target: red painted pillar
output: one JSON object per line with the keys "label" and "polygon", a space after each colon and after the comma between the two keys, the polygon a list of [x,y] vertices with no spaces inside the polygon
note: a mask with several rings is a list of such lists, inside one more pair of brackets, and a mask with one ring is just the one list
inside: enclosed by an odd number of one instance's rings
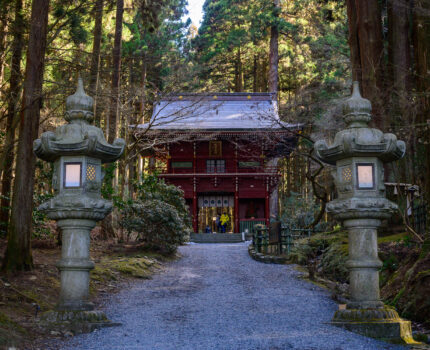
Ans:
{"label": "red painted pillar", "polygon": [[[193,228],[194,232],[198,233],[198,212],[197,191],[197,181],[195,176],[193,178]],[[195,175],[196,173],[197,162],[196,155],[196,143],[194,140],[193,145],[193,174]]]}
{"label": "red painted pillar", "polygon": [[239,218],[239,202],[238,183],[238,177],[236,176],[235,180],[235,184],[234,203],[234,232],[236,233],[240,233]]}
{"label": "red painted pillar", "polygon": [[[234,232],[239,233],[240,233],[239,212],[239,190],[238,192],[239,182],[238,184],[239,179],[237,175],[235,178],[235,183],[234,204]],[[235,144],[234,165],[234,169],[236,174],[238,174],[238,146],[237,139],[235,139]]]}
{"label": "red painted pillar", "polygon": [[267,178],[266,180],[266,186],[265,205],[265,217],[266,227],[269,227],[270,221],[270,209],[269,202],[270,204],[269,182]]}
{"label": "red painted pillar", "polygon": [[197,204],[197,200],[196,181],[196,177],[194,177],[193,180],[193,211],[192,209],[193,215],[193,228],[194,232],[198,233],[198,221]]}

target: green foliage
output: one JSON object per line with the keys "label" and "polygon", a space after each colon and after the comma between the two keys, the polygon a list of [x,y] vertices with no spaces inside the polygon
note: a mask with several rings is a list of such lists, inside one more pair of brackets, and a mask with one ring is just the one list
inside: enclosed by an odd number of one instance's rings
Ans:
{"label": "green foliage", "polygon": [[34,205],[32,217],[33,233],[33,238],[46,238],[51,236],[51,232],[48,226],[48,219],[44,213],[38,210],[38,205],[39,205],[53,197],[52,193],[46,193],[42,194],[38,193],[35,193],[34,197]]}
{"label": "green foliage", "polygon": [[323,253],[320,264],[322,274],[330,279],[342,282],[348,282],[349,271],[346,266],[346,262],[348,258],[348,253],[345,245],[343,245],[340,243],[334,243],[326,248]]}
{"label": "green foliage", "polygon": [[287,227],[291,229],[304,228],[308,226],[313,220],[317,207],[312,199],[310,200],[304,198],[299,194],[292,191],[290,197],[282,197],[282,214],[281,221],[283,226]]}
{"label": "green foliage", "polygon": [[36,172],[37,180],[34,191],[33,196],[33,208],[32,219],[33,233],[32,231],[33,238],[46,238],[51,236],[51,232],[48,226],[49,221],[45,214],[38,210],[38,206],[53,197],[53,193],[51,191],[51,182],[53,171],[53,164],[49,164],[38,160],[36,163]]}
{"label": "green foliage", "polygon": [[[136,12],[132,20],[124,23],[131,35],[129,39],[124,41],[123,46],[123,52],[126,60],[137,63],[136,70],[141,70],[144,65],[148,66],[146,79],[156,91],[150,91],[156,93],[160,91],[169,91],[177,89],[179,84],[187,84],[186,79],[178,79],[186,69],[187,41],[186,33],[189,23],[182,22],[182,17],[185,13],[185,6],[186,2],[183,0],[165,0],[161,1],[149,0],[141,2],[140,10]],[[137,80],[140,78],[131,76],[131,80]],[[150,94],[154,98],[157,96]]]}
{"label": "green foliage", "polygon": [[88,30],[85,25],[84,21],[88,11],[84,3],[79,1],[75,2],[74,6],[70,6],[69,1],[63,1],[61,2],[55,2],[53,8],[53,15],[56,20],[63,22],[64,27],[68,28],[68,33],[71,39],[75,45],[86,43],[88,38]]}
{"label": "green foliage", "polygon": [[314,264],[316,271],[326,277],[341,282],[346,282],[348,279],[348,270],[346,266],[346,262],[348,255],[346,232],[329,233],[325,232],[307,238],[301,239],[295,242],[289,257],[290,261],[302,265],[306,265],[310,270]]}
{"label": "green foliage", "polygon": [[392,272],[398,269],[399,265],[399,262],[397,258],[394,254],[390,254],[383,262],[383,265],[381,269],[382,271],[387,270],[392,271]]}
{"label": "green foliage", "polygon": [[[314,218],[320,209],[319,205],[315,203],[315,199],[310,194],[307,199],[298,193],[291,192],[289,197],[281,197],[283,211],[282,209],[281,221],[283,226],[292,229],[300,229],[307,228],[314,220]],[[320,222],[313,228],[318,231],[329,229],[330,223]]]}
{"label": "green foliage", "polygon": [[182,191],[175,186],[166,184],[163,180],[158,179],[156,175],[143,176],[142,183],[137,185],[137,191],[138,197],[134,200],[129,200],[125,202],[121,211],[122,217],[119,224],[130,234],[135,232],[140,240],[144,243],[146,248],[158,251],[164,254],[170,254],[176,251],[177,247],[185,242],[191,232],[191,222],[189,212],[184,200]]}

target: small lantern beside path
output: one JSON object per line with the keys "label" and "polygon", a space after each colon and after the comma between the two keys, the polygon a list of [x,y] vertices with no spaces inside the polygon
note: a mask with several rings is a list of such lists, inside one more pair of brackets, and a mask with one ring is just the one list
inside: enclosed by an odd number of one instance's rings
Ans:
{"label": "small lantern beside path", "polygon": [[351,331],[372,337],[396,341],[413,342],[410,322],[400,318],[395,310],[384,305],[380,298],[379,279],[379,270],[383,263],[378,259],[377,230],[383,219],[387,219],[397,212],[397,205],[386,199],[384,181],[384,164],[400,159],[405,155],[405,143],[392,134],[385,134],[380,130],[368,127],[371,117],[371,102],[361,97],[359,90],[358,82],[354,82],[352,96],[346,100],[343,110],[347,128],[336,133],[333,145],[329,146],[322,140],[315,142],[315,150],[320,161],[336,166],[333,175],[339,197],[327,204],[327,210],[348,229],[349,239],[349,258],[347,262],[350,273],[350,301],[345,309],[336,312],[331,324],[343,327]]}
{"label": "small lantern beside path", "polygon": [[123,153],[126,142],[122,139],[116,139],[112,145],[106,142],[102,129],[89,124],[93,121],[93,99],[85,94],[82,79],[79,78],[77,89],[74,95],[67,97],[65,119],[68,123],[57,128],[55,132],[46,132],[42,134],[41,138],[34,141],[34,152],[40,158],[46,161],[54,163],[54,168],[52,184],[55,193],[54,197],[39,207],[51,220],[56,220],[62,234],[62,251],[61,260],[56,264],[61,273],[60,297],[55,311],[47,314],[47,321],[80,321],[93,323],[108,322],[107,318],[102,312],[93,310],[94,306],[89,300],[89,271],[94,268],[94,264],[90,259],[89,251],[90,243],[90,231],[95,227],[96,223],[104,218],[112,209],[112,203],[101,198],[101,188],[103,176],[102,163],[115,162]]}

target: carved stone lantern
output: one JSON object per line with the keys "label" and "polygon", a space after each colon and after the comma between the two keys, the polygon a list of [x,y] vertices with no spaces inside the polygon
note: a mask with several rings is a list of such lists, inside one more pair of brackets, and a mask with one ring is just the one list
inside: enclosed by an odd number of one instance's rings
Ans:
{"label": "carved stone lantern", "polygon": [[330,147],[322,140],[315,142],[315,150],[320,161],[337,166],[332,173],[339,197],[327,204],[327,212],[331,214],[347,228],[349,236],[349,257],[347,264],[350,271],[350,300],[345,310],[340,310],[335,313],[332,323],[358,333],[378,338],[412,340],[410,322],[400,319],[395,310],[384,306],[380,298],[379,279],[379,270],[382,264],[378,257],[377,230],[382,220],[391,217],[397,210],[397,205],[385,198],[384,171],[384,164],[400,159],[405,155],[405,143],[392,134],[385,134],[380,130],[368,127],[371,117],[371,102],[361,97],[359,90],[358,82],[354,82],[352,95],[343,106],[343,117],[347,125],[346,129],[339,131],[335,136],[334,143]]}
{"label": "carved stone lantern", "polygon": [[94,264],[90,259],[89,251],[90,243],[90,231],[95,227],[96,223],[104,218],[112,209],[111,202],[101,198],[101,187],[103,176],[102,163],[114,162],[122,155],[126,142],[122,139],[116,139],[112,145],[108,144],[101,129],[90,124],[93,120],[93,99],[85,94],[82,79],[79,78],[76,93],[66,99],[66,110],[64,118],[68,123],[58,127],[55,132],[46,132],[42,134],[41,138],[34,141],[34,153],[43,160],[54,163],[54,168],[52,184],[55,193],[54,197],[40,206],[39,210],[44,211],[49,219],[56,220],[62,234],[62,251],[61,260],[56,264],[61,273],[61,286],[59,302],[56,307],[60,319],[62,311],[77,311],[82,312],[93,310],[94,306],[89,300],[89,271],[94,268]]}

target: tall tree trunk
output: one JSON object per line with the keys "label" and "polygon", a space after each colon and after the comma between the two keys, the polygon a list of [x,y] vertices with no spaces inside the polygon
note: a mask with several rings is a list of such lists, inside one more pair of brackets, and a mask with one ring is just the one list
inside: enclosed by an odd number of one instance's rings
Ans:
{"label": "tall tree trunk", "polygon": [[[386,75],[389,88],[387,92],[390,98],[389,109],[386,118],[386,125],[415,125],[415,116],[410,107],[410,101],[411,65],[410,52],[411,50],[409,38],[410,26],[409,20],[410,16],[409,0],[389,0],[387,5],[388,23],[388,71]],[[415,183],[416,166],[415,165],[416,157],[414,152],[416,140],[414,132],[410,132],[406,140],[409,151],[406,156],[405,161],[400,164],[408,166],[400,166],[400,171],[401,175],[399,180],[405,182],[408,177],[411,183]],[[386,167],[386,179],[391,182],[396,181],[390,167]]]}
{"label": "tall tree trunk", "polygon": [[12,48],[11,71],[10,73],[9,88],[7,99],[8,107],[7,111],[6,132],[6,139],[3,152],[5,152],[4,168],[2,174],[2,193],[0,217],[0,221],[1,225],[7,228],[9,217],[10,197],[12,181],[12,173],[14,157],[15,131],[19,119],[17,117],[17,107],[20,90],[21,70],[21,61],[23,45],[23,34],[24,28],[22,8],[22,0],[15,0],[15,17],[12,29],[13,39]]}
{"label": "tall tree trunk", "polygon": [[9,271],[30,270],[33,266],[31,250],[32,217],[35,159],[33,152],[33,142],[37,136],[40,116],[40,110],[42,102],[42,92],[46,45],[48,16],[49,10],[49,0],[33,0],[27,57],[20,125],[20,129],[16,163],[16,174],[12,202],[11,218],[8,233],[8,242],[2,268]]}
{"label": "tall tree trunk", "polygon": [[[9,6],[11,3],[11,1],[4,0],[0,0],[0,86],[2,85],[3,81],[5,63],[6,47],[8,30],[8,26],[9,16],[8,17],[9,10]],[[0,93],[1,95],[1,90]]]}
{"label": "tall tree trunk", "polygon": [[97,104],[98,100],[97,96],[98,88],[99,75],[100,63],[100,52],[102,32],[102,24],[103,6],[104,0],[97,0],[94,6],[95,20],[95,24],[93,34],[93,47],[91,60],[90,77],[89,93],[94,99],[95,126],[100,127],[100,115],[97,111]]}
{"label": "tall tree trunk", "polygon": [[[367,98],[372,102],[373,112],[374,117],[373,121],[376,126],[382,128],[384,123],[383,92],[383,72],[382,68],[383,58],[382,22],[381,11],[378,1],[356,0],[347,0],[347,6],[350,34],[350,41],[349,41],[353,66],[353,75],[359,73],[358,69],[361,68],[361,79],[357,79],[361,82],[362,95]],[[355,61],[359,52],[360,58],[360,65]]]}
{"label": "tall tree trunk", "polygon": [[[145,53],[142,58],[141,68],[140,87],[140,96],[135,113],[132,120],[131,119],[131,124],[136,124],[141,122],[141,121],[145,122],[145,118],[144,113],[145,113],[146,95],[147,69],[147,64],[146,57]],[[141,181],[137,178],[139,175],[137,171],[137,162],[139,157],[136,147],[134,147],[130,150],[128,167],[129,171],[128,189],[130,198],[134,197],[135,189],[135,181]],[[132,142],[135,142],[134,135],[129,133],[130,138],[132,138]]]}
{"label": "tall tree trunk", "polygon": [[145,122],[144,113],[145,113],[146,95],[147,72],[147,65],[146,54],[143,54],[142,61],[141,82],[140,92],[139,111],[139,116],[137,122],[140,122],[140,120],[144,120],[142,121]]}
{"label": "tall tree trunk", "polygon": [[409,20],[409,0],[389,0],[388,5],[389,39],[389,62],[392,75],[394,91],[402,104],[407,97],[406,94],[410,86],[410,77],[411,67],[410,52],[409,31],[410,27]]}
{"label": "tall tree trunk", "polygon": [[258,58],[256,54],[254,54],[253,61],[253,92],[258,92]]}
{"label": "tall tree trunk", "polygon": [[[430,122],[430,15],[430,2],[427,0],[415,0],[414,5],[413,14],[414,50],[416,73],[416,80],[418,95],[418,122],[425,124]],[[427,229],[429,233],[430,221],[430,147],[428,143],[423,145],[425,157],[426,170],[422,180],[425,186],[424,191],[424,195],[426,199],[428,208],[427,217],[428,222]],[[423,138],[428,141],[430,138],[430,132],[427,130]],[[427,237],[428,246],[430,244],[430,233]]]}
{"label": "tall tree trunk", "polygon": [[242,92],[243,90],[243,73],[241,57],[241,51],[240,46],[237,50],[236,56],[235,69],[235,92]]}
{"label": "tall tree trunk", "polygon": [[347,5],[348,27],[349,30],[348,41],[350,49],[350,56],[352,75],[353,81],[358,81],[362,86],[361,71],[361,65],[360,52],[358,32],[358,24],[357,13],[355,5],[355,0],[346,0]]}
{"label": "tall tree trunk", "polygon": [[260,61],[259,65],[260,71],[259,80],[260,86],[259,91],[262,92],[266,92],[268,87],[268,77],[267,68],[268,66],[267,61],[268,60],[264,59]]}
{"label": "tall tree trunk", "polygon": [[122,36],[123,15],[124,9],[124,0],[117,0],[115,34],[113,52],[112,59],[113,57],[113,66],[111,96],[112,101],[111,106],[109,117],[109,123],[108,142],[112,144],[116,137],[117,131],[117,125],[119,110],[119,106],[121,66],[121,58]]}
{"label": "tall tree trunk", "polygon": [[[269,74],[268,78],[269,84],[269,92],[275,93],[274,100],[278,99],[277,98],[278,86],[278,65],[279,61],[278,48],[278,40],[279,34],[278,23],[274,23],[271,27],[270,43],[269,54]],[[279,16],[280,4],[280,0],[273,0],[273,12],[274,20],[278,20]]]}
{"label": "tall tree trunk", "polygon": [[[116,137],[117,133],[117,126],[120,101],[120,89],[121,67],[122,30],[124,6],[124,0],[117,0],[115,32],[113,52],[112,57],[112,70],[111,101],[110,109],[108,117],[108,142],[112,144]],[[102,222],[102,236],[106,239],[110,237],[114,237],[115,235],[113,224],[113,215],[111,212]],[[115,176],[119,173],[116,171]]]}

